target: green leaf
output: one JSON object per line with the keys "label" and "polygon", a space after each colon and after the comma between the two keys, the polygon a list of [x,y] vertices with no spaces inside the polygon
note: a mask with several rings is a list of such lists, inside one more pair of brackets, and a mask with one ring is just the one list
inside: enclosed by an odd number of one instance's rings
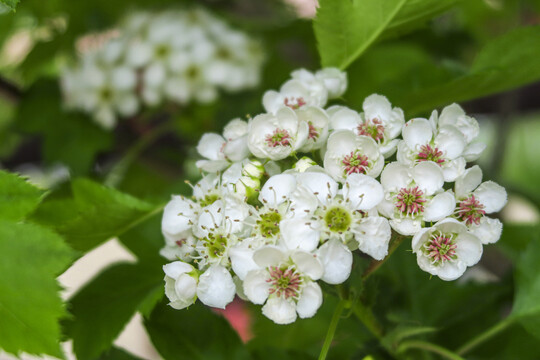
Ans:
{"label": "green leaf", "polygon": [[60,162],[69,166],[72,173],[78,175],[87,173],[93,163],[94,158],[96,154],[109,148],[112,144],[112,134],[101,129],[88,118],[79,113],[67,112],[62,108],[62,102],[57,81],[51,80],[38,80],[24,93],[18,109],[15,123],[23,132],[40,135],[44,138],[43,151],[45,159],[50,164]]}
{"label": "green leaf", "polygon": [[116,347],[112,347],[111,349],[100,356],[98,360],[141,360],[140,358],[133,355],[129,353],[122,349]]}
{"label": "green leaf", "polygon": [[74,316],[66,325],[66,334],[73,339],[73,348],[79,360],[94,359],[100,356],[103,352],[111,347],[112,343],[135,313],[149,298],[155,298],[155,294],[161,292],[163,288],[163,277],[160,268],[151,268],[135,264],[124,263],[115,265],[103,271],[70,299],[69,310]]}
{"label": "green leaf", "polygon": [[409,116],[453,102],[457,102],[469,100],[519,87],[540,79],[540,26],[532,26],[514,30],[488,43],[477,55],[468,73],[449,81],[430,87],[407,93],[399,99],[394,100],[398,105],[403,106]]}
{"label": "green leaf", "polygon": [[[396,36],[415,29],[425,24],[429,20],[453,7],[454,5],[463,0],[408,0],[401,9],[398,14],[394,17],[389,25],[385,30],[384,37]],[[472,2],[479,0],[468,0]]]}
{"label": "green leaf", "polygon": [[0,3],[6,5],[10,10],[15,11],[17,4],[21,1],[19,0],[0,0]]}
{"label": "green leaf", "polygon": [[528,332],[540,339],[540,261],[538,261],[540,254],[540,233],[536,232],[530,234],[531,239],[521,259],[517,264],[515,276],[516,286],[516,293],[512,312],[510,316],[514,318],[522,324]]}
{"label": "green leaf", "polygon": [[2,257],[0,265],[0,347],[8,352],[16,355],[22,352],[33,354],[46,354],[58,357],[63,357],[59,344],[60,330],[58,319],[66,315],[62,302],[58,293],[59,287],[55,279],[57,275],[67,267],[72,257],[72,251],[66,246],[61,237],[46,228],[31,224],[16,223],[0,220],[0,253]]}
{"label": "green leaf", "polygon": [[390,23],[404,5],[406,0],[320,0],[314,24],[314,30],[323,67],[332,66],[345,69],[373,43]]}
{"label": "green leaf", "polygon": [[197,303],[184,310],[176,310],[163,303],[156,306],[149,319],[145,319],[145,326],[155,347],[165,360],[200,359],[249,359],[250,357],[245,347],[236,333],[222,316],[215,313],[209,308]]}
{"label": "green leaf", "polygon": [[15,174],[4,171],[0,171],[0,218],[15,221],[21,220],[34,210],[40,202],[43,196],[44,192],[32,185],[22,178]]}
{"label": "green leaf", "polygon": [[[56,199],[51,202],[44,202],[43,206],[46,210],[38,209],[36,220],[54,227],[74,249],[81,251],[87,251],[111,238],[119,236],[161,212],[163,206],[156,206],[87,179],[75,179],[72,184],[73,200],[60,200]],[[60,215],[51,216],[46,214],[55,209],[59,209]],[[159,227],[154,231],[159,235]],[[60,210],[63,205],[65,209]]]}

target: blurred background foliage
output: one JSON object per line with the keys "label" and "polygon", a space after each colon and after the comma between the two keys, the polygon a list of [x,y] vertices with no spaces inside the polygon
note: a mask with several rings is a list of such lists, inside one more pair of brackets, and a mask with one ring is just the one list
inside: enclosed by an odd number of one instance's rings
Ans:
{"label": "blurred background foliage", "polygon": [[[21,211],[16,220],[33,225],[0,225],[0,237],[33,236],[37,227],[53,229],[42,238],[50,238],[59,260],[54,266],[43,264],[49,273],[59,274],[77,258],[115,236],[139,261],[135,264],[118,264],[106,269],[69,300],[65,312],[55,302],[52,320],[62,318],[62,329],[38,328],[48,341],[34,344],[23,339],[7,339],[0,323],[0,347],[8,351],[61,356],[50,336],[71,339],[78,359],[134,359],[133,355],[111,345],[135,311],[144,314],[147,331],[160,354],[167,359],[201,358],[310,359],[318,355],[336,300],[330,293],[316,317],[281,328],[252,310],[254,338],[245,347],[223,318],[198,305],[181,312],[167,308],[162,298],[160,212],[171,193],[189,194],[190,188],[182,179],[197,180],[194,146],[203,132],[219,132],[231,118],[255,115],[262,111],[260,99],[265,90],[279,87],[293,69],[303,67],[314,70],[322,66],[317,49],[323,54],[322,64],[348,64],[349,89],[341,101],[359,110],[366,95],[380,93],[405,110],[406,117],[429,116],[429,110],[457,101],[478,118],[489,149],[480,160],[485,176],[508,188],[511,200],[503,215],[506,225],[498,246],[487,248],[479,273],[453,285],[430,278],[417,268],[414,257],[402,246],[376,277],[360,281],[361,268],[346,284],[381,322],[385,335],[369,331],[350,315],[340,323],[329,358],[385,358],[435,359],[439,356],[423,350],[410,338],[428,340],[453,350],[509,315],[514,321],[467,355],[469,359],[539,359],[540,308],[529,300],[540,298],[539,238],[540,182],[540,66],[540,0],[477,0],[449,1],[411,0],[382,33],[366,45],[358,59],[342,57],[340,38],[332,38],[325,21],[339,23],[338,15],[360,1],[321,0],[319,19],[300,18],[291,5],[271,0],[154,0],[84,0],[1,0],[0,5],[0,164],[7,170],[17,172],[23,164],[31,163],[45,169],[57,164],[67,165],[72,180],[34,195],[3,172],[0,182],[14,193],[3,200],[38,199]],[[267,54],[262,84],[255,90],[223,95],[211,105],[192,104],[185,106],[164,104],[122,121],[113,133],[101,129],[84,114],[64,110],[58,82],[60,68],[75,61],[84,48],[99,40],[99,34],[114,27],[128,11],[170,9],[197,4],[206,6],[240,29],[261,40]],[[152,132],[166,121],[171,124],[167,132]],[[71,248],[56,246],[59,234]],[[360,259],[356,267],[366,266],[368,259]],[[0,267],[9,275],[7,263]],[[47,297],[52,289],[43,289]]]}

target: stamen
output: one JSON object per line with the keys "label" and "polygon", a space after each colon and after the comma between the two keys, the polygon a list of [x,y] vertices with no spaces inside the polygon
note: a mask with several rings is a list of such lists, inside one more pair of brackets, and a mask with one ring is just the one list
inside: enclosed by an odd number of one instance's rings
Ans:
{"label": "stamen", "polygon": [[457,259],[456,248],[457,250],[457,245],[454,239],[454,234],[445,234],[439,231],[436,233],[432,234],[430,240],[423,244],[423,250],[424,254],[428,256],[431,260],[432,264],[439,265],[445,262],[449,261],[453,261]]}
{"label": "stamen", "polygon": [[343,164],[345,174],[348,175],[355,173],[365,174],[367,169],[369,168],[369,160],[367,156],[363,155],[357,150],[345,156],[342,160],[342,166]]}
{"label": "stamen", "polygon": [[306,104],[305,100],[301,97],[288,97],[284,99],[284,105],[291,108],[291,109],[296,110],[305,105],[307,105]]}
{"label": "stamen", "polygon": [[375,119],[367,120],[361,124],[357,126],[357,131],[358,135],[368,136],[374,139],[375,141],[380,142],[384,140],[384,132],[385,128],[380,119],[374,118]]}
{"label": "stamen", "polygon": [[459,202],[459,209],[457,209],[457,217],[464,221],[467,226],[474,224],[479,225],[482,218],[485,214],[485,206],[476,199],[474,195],[472,195],[466,199]]}
{"label": "stamen", "polygon": [[290,135],[287,130],[278,128],[276,129],[275,129],[273,133],[266,136],[265,140],[268,146],[272,147],[283,146],[291,146],[291,141],[292,139]]}
{"label": "stamen", "polygon": [[424,212],[424,203],[426,202],[423,191],[418,188],[418,186],[413,188],[401,188],[396,197],[396,201],[395,205],[398,210],[403,214],[407,216],[411,215],[414,216]]}
{"label": "stamen", "polygon": [[279,297],[283,297],[286,299],[290,298],[297,299],[299,295],[299,290],[303,280],[301,276],[293,266],[289,267],[280,267],[274,266],[268,268],[270,278],[266,280],[270,285],[269,294],[275,294]]}
{"label": "stamen", "polygon": [[428,161],[432,161],[438,164],[439,165],[443,164],[446,160],[443,157],[443,152],[441,151],[436,147],[431,147],[428,143],[427,145],[423,145],[420,147],[420,151],[417,155],[417,161],[419,162]]}

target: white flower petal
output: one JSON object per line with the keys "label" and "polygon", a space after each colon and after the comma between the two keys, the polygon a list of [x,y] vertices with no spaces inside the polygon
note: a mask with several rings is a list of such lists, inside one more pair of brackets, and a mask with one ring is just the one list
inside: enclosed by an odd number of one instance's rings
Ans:
{"label": "white flower petal", "polygon": [[179,234],[191,228],[191,223],[195,220],[194,207],[195,206],[193,202],[180,196],[173,196],[170,202],[165,206],[162,221],[162,231],[172,236]]}
{"label": "white flower petal", "polygon": [[442,171],[440,167],[436,163],[429,161],[418,163],[412,170],[412,175],[416,184],[418,185],[420,189],[424,190],[428,196],[433,194],[440,190],[444,184],[444,179]]}
{"label": "white flower petal", "polygon": [[452,214],[456,206],[456,201],[454,196],[451,191],[445,191],[447,192],[440,193],[433,197],[425,207],[423,217],[424,221],[435,222],[443,219]]}
{"label": "white flower petal", "polygon": [[347,177],[344,186],[344,195],[351,203],[355,209],[364,210],[368,210],[377,206],[383,200],[384,193],[382,185],[372,177],[361,174],[352,174]]}
{"label": "white flower petal", "polygon": [[355,234],[355,238],[358,243],[360,251],[369,255],[377,260],[382,260],[387,255],[388,251],[389,242],[391,238],[391,231],[389,222],[386,218],[375,216],[369,216],[363,219],[360,223],[352,226],[352,230]]}
{"label": "white flower petal", "polygon": [[175,290],[178,296],[183,299],[187,301],[194,298],[196,294],[197,288],[197,281],[191,276],[187,274],[183,274],[175,281]]}
{"label": "white flower petal", "polygon": [[262,308],[262,313],[267,317],[273,321],[278,324],[289,324],[295,321],[297,317],[296,308],[292,301],[293,300],[286,300],[282,298],[275,297],[271,297]]}
{"label": "white flower petal", "polygon": [[269,296],[270,283],[266,281],[270,278],[267,270],[255,270],[247,273],[244,280],[243,285],[244,294],[246,295],[249,300],[255,304],[263,304]]}
{"label": "white flower petal", "polygon": [[442,168],[445,182],[453,182],[460,176],[464,173],[466,165],[466,161],[463,157],[459,157],[452,160],[448,160],[443,166]]}
{"label": "white flower petal", "polygon": [[481,217],[480,224],[476,225],[474,224],[470,226],[470,231],[479,238],[482,244],[491,244],[496,242],[499,240],[502,233],[502,229],[503,225],[499,220],[487,217]]}
{"label": "white flower petal", "polygon": [[248,272],[255,270],[259,268],[253,259],[253,255],[255,250],[249,246],[252,242],[248,239],[244,239],[241,243],[231,247],[228,252],[229,257],[231,262],[231,266],[235,274],[242,280],[244,280]]}
{"label": "white flower petal", "polygon": [[336,239],[331,239],[321,246],[317,251],[317,255],[324,267],[324,273],[321,279],[329,284],[341,284],[349,278],[352,269],[353,257],[351,252],[347,246],[346,246],[340,241]]}
{"label": "white flower petal", "polygon": [[434,141],[436,145],[439,150],[443,151],[445,159],[455,159],[462,154],[467,144],[466,140],[463,135],[458,129],[453,126],[444,126],[439,128],[438,134],[435,137]]}
{"label": "white flower petal", "polygon": [[289,174],[278,174],[280,175],[275,175],[268,179],[261,190],[259,196],[259,200],[265,204],[271,207],[275,208],[289,198],[291,193],[295,190],[296,186],[296,180],[294,176]]}
{"label": "white flower petal", "polygon": [[457,245],[456,252],[459,261],[463,261],[467,266],[471,266],[476,264],[480,259],[482,255],[483,249],[482,244],[479,238],[469,232],[466,232],[459,234],[456,240]]}
{"label": "white flower petal", "polygon": [[475,142],[468,144],[466,148],[464,150],[462,155],[467,162],[470,162],[478,160],[486,148],[486,144],[484,143],[478,142]]}
{"label": "white flower petal", "polygon": [[466,198],[475,189],[480,185],[483,176],[481,168],[477,164],[465,171],[463,175],[457,178],[455,182],[455,193],[457,198],[460,199]]}
{"label": "white flower petal", "polygon": [[225,139],[221,136],[217,134],[211,133],[205,133],[201,138],[197,146],[197,150],[201,156],[211,160],[224,160],[224,156],[222,150],[226,143]]}
{"label": "white flower petal", "polygon": [[309,223],[309,219],[305,219],[296,217],[294,218],[282,220],[279,225],[281,235],[286,247],[291,250],[297,250],[297,249],[310,252],[316,249],[319,242],[320,235],[318,231],[312,228]]}
{"label": "white flower petal", "polygon": [[386,192],[395,192],[402,188],[407,187],[410,183],[412,179],[411,172],[409,166],[396,162],[394,162],[387,165],[384,169],[381,175],[381,183]]}
{"label": "white flower petal", "polygon": [[320,279],[324,272],[323,266],[319,260],[313,254],[301,251],[295,251],[291,256],[292,261],[295,263],[299,271],[310,277],[312,280],[316,280]]}
{"label": "white flower petal", "polygon": [[296,306],[296,310],[300,318],[309,318],[315,315],[315,314],[322,304],[323,298],[322,291],[320,287],[317,283],[313,282],[308,282],[303,288],[299,298]]}
{"label": "white flower petal", "polygon": [[405,218],[403,219],[394,219],[389,221],[390,225],[394,230],[402,235],[410,236],[416,234],[422,228],[421,221]]}
{"label": "white flower petal", "polygon": [[286,254],[282,250],[277,247],[273,246],[265,246],[255,251],[253,258],[254,262],[260,267],[265,268],[269,266],[277,265],[286,260]]}
{"label": "white flower petal", "polygon": [[496,183],[491,181],[488,181],[481,184],[473,193],[479,202],[485,206],[484,211],[489,214],[500,211],[505,205],[507,201],[507,194],[505,189],[501,186]]}
{"label": "white flower petal", "polygon": [[326,204],[328,200],[333,198],[337,195],[338,189],[338,183],[325,173],[315,172],[305,172],[297,175],[297,182],[305,188],[315,194],[321,203]]}
{"label": "white flower petal", "polygon": [[163,269],[166,275],[175,280],[185,273],[188,273],[194,270],[193,266],[189,264],[180,261],[177,261],[170,263],[163,266]]}
{"label": "white flower petal", "polygon": [[421,118],[415,118],[405,123],[402,129],[402,135],[409,148],[414,149],[418,146],[427,144],[431,141],[433,134],[433,130],[431,125],[428,120]]}
{"label": "white flower petal", "polygon": [[197,288],[197,295],[200,301],[209,306],[224,309],[234,298],[236,291],[236,287],[230,273],[223,266],[215,265],[207,269],[199,278],[199,284]]}

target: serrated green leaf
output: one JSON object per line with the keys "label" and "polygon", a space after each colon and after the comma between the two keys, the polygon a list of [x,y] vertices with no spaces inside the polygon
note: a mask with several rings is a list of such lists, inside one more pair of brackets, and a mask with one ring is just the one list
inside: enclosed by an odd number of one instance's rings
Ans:
{"label": "serrated green leaf", "polygon": [[0,171],[0,218],[15,221],[23,219],[37,207],[43,196],[44,192],[17,175],[4,171]]}
{"label": "serrated green leaf", "polygon": [[405,4],[407,0],[320,0],[314,24],[314,30],[323,67],[332,66],[344,69],[349,65],[369,47],[380,35]]}
{"label": "serrated green leaf", "polygon": [[247,350],[236,333],[222,316],[212,312],[210,308],[204,306],[199,303],[194,304],[187,309],[176,310],[163,303],[156,306],[149,319],[145,319],[144,323],[154,345],[165,360],[202,359],[250,359]]}
{"label": "serrated green leaf", "polygon": [[429,111],[437,107],[451,103],[469,100],[519,87],[540,79],[540,26],[531,26],[514,30],[488,43],[477,55],[468,73],[455,79],[416,91],[405,93],[403,97],[395,100],[398,105],[403,107],[410,116],[425,111]]}
{"label": "serrated green leaf", "polygon": [[60,330],[58,319],[66,314],[62,302],[58,293],[59,287],[55,279],[58,274],[67,267],[72,257],[72,252],[65,244],[61,237],[46,228],[31,224],[16,223],[0,220],[0,252],[2,259],[0,266],[0,347],[6,351],[17,355],[21,352],[33,354],[46,354],[58,357],[63,357],[59,344]]}
{"label": "serrated green leaf", "polygon": [[[161,212],[163,205],[157,206],[140,200],[129,195],[86,179],[75,179],[72,184],[73,199],[55,199],[49,202],[45,201],[42,208],[38,208],[35,218],[41,223],[54,227],[74,249],[85,252],[111,238],[119,236]],[[60,210],[59,214],[52,216],[48,214],[56,209]],[[155,231],[159,235],[159,228]]]}
{"label": "serrated green leaf", "polygon": [[163,288],[163,277],[160,268],[151,268],[135,264],[124,263],[115,265],[103,271],[70,299],[69,310],[74,316],[66,324],[66,334],[73,339],[73,348],[79,360],[94,359],[100,356],[105,350],[109,349],[115,339],[138,309],[150,299],[156,299],[156,293],[160,293]]}
{"label": "serrated green leaf", "polygon": [[512,312],[510,316],[520,322],[525,328],[529,332],[540,339],[540,261],[538,261],[540,254],[540,233],[536,232],[529,235],[531,240],[519,262],[517,263],[515,276],[516,284],[516,293]]}

